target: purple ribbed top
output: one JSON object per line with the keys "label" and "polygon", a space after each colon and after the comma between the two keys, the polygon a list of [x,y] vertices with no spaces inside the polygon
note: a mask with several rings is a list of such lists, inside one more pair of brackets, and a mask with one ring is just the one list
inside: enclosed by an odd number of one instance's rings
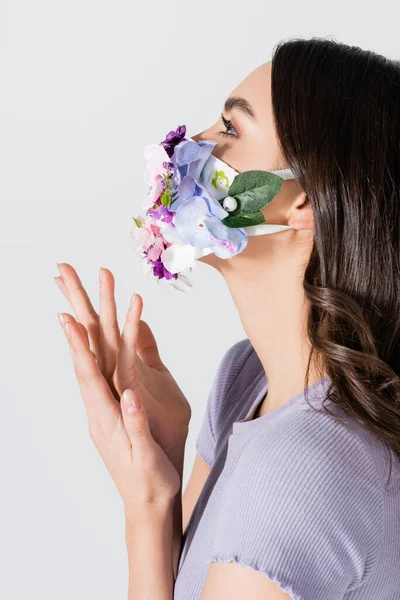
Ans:
{"label": "purple ribbed top", "polygon": [[[223,357],[214,380],[196,447],[199,454],[212,468],[194,509],[184,536],[173,600],[200,600],[209,563],[233,561],[251,567],[274,581],[295,600],[400,600],[400,461],[387,445],[359,424],[343,410],[328,400],[325,404],[336,415],[344,418],[343,424],[334,420],[329,413],[319,414],[307,404],[304,391],[276,409],[252,419],[268,388],[267,377],[250,341],[246,337],[232,346]],[[319,410],[331,380],[326,376],[308,387],[308,401]],[[390,452],[393,460],[390,486],[387,482]]]}

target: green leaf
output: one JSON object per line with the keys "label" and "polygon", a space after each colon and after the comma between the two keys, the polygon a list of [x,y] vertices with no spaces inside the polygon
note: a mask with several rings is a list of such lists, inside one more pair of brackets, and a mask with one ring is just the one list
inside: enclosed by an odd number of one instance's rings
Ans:
{"label": "green leaf", "polygon": [[244,213],[235,215],[231,215],[223,219],[222,223],[228,227],[233,228],[246,227],[260,224],[265,222],[265,217],[261,212],[257,211],[250,213]]}
{"label": "green leaf", "polygon": [[234,179],[228,191],[228,195],[235,198],[238,203],[238,208],[233,212],[248,213],[252,213],[267,205],[276,195],[280,189],[284,180],[279,176],[271,172],[259,170],[250,170],[238,174]]}
{"label": "green leaf", "polygon": [[171,193],[169,190],[165,190],[161,197],[161,200],[162,204],[168,208],[170,206],[172,198]]}
{"label": "green leaf", "polygon": [[135,223],[138,228],[142,227],[142,225],[140,221],[134,217],[132,217]]}

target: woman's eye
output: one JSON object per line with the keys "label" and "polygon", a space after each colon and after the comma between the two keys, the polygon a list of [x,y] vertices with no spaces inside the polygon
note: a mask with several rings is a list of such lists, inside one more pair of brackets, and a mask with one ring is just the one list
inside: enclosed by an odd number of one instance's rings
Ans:
{"label": "woman's eye", "polygon": [[237,137],[238,133],[234,127],[231,121],[227,119],[221,114],[221,118],[226,130],[224,131],[217,132],[217,135],[228,136],[232,137],[233,136]]}

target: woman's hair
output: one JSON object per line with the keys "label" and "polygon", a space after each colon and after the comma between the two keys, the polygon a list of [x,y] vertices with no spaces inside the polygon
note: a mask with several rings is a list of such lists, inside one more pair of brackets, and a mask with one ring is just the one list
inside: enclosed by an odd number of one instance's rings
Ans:
{"label": "woman's hair", "polygon": [[274,47],[272,63],[272,102],[276,131],[282,154],[305,193],[314,218],[314,241],[303,284],[310,307],[307,329],[312,348],[306,374],[306,389],[313,353],[319,356],[332,382],[326,397],[350,414],[388,445],[400,459],[400,63],[372,52],[324,38],[282,40]]}

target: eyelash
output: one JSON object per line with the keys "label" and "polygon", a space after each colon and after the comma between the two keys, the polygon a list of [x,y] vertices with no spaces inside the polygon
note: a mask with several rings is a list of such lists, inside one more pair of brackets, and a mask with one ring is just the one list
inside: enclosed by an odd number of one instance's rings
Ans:
{"label": "eyelash", "polygon": [[[224,125],[227,131],[223,131],[217,132],[217,135],[232,137],[238,137],[238,133],[237,131],[230,120],[226,119],[223,114],[221,114],[221,118]],[[232,130],[236,133],[228,133],[228,130]]]}

